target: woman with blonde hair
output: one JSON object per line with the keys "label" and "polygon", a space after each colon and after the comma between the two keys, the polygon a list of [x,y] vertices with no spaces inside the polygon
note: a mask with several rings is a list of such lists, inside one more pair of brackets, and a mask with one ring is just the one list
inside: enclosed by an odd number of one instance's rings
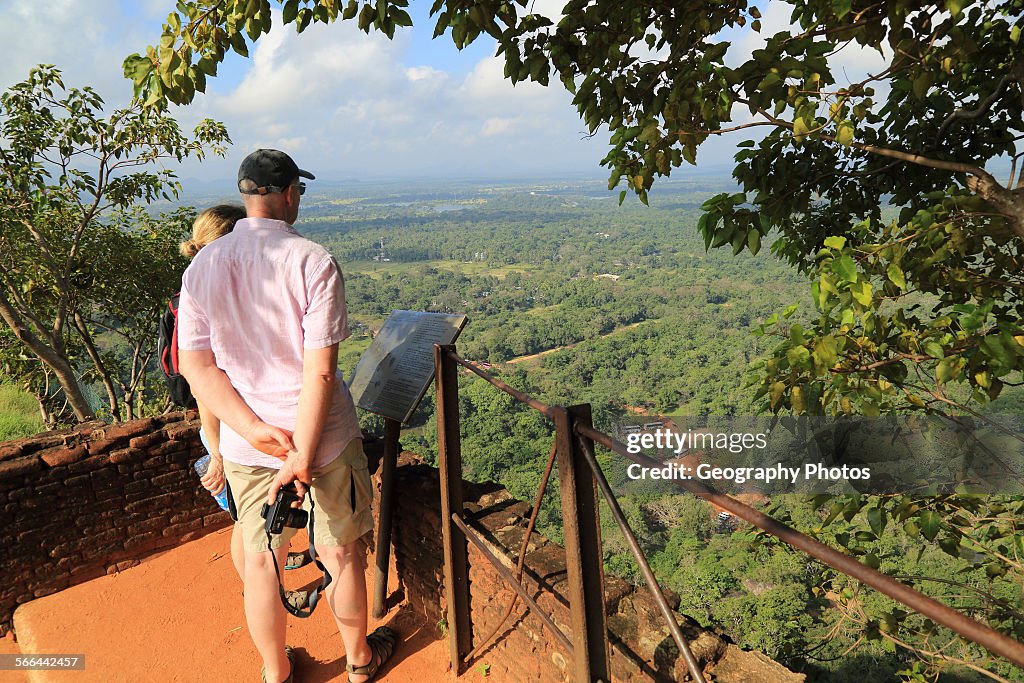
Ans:
{"label": "woman with blonde hair", "polygon": [[222,236],[232,231],[236,222],[246,216],[245,209],[241,205],[229,204],[220,204],[209,208],[198,214],[193,224],[192,237],[180,244],[180,253],[189,258],[193,258],[205,246]]}
{"label": "woman with blonde hair", "polygon": [[[193,224],[192,237],[180,243],[180,253],[189,258],[194,258],[202,248],[232,231],[236,222],[247,216],[243,206],[231,204],[220,204],[209,208],[199,213]],[[200,438],[210,457],[208,469],[201,479],[202,485],[213,495],[219,495],[226,487],[222,458],[220,452],[220,420],[201,403],[196,401],[201,423]],[[231,549],[232,561],[239,576],[243,577],[242,540],[237,523],[232,530]]]}

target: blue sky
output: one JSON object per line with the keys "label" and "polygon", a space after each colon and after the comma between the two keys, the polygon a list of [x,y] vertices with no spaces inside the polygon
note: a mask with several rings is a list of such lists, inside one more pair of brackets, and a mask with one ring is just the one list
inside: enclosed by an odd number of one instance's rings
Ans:
{"label": "blue sky", "polygon": [[[232,54],[191,106],[171,109],[182,125],[190,128],[207,116],[225,122],[234,143],[226,159],[209,159],[201,164],[186,162],[178,171],[183,178],[231,179],[242,156],[259,147],[275,147],[291,153],[300,165],[324,179],[443,178],[559,177],[608,177],[599,163],[607,151],[607,133],[588,139],[569,96],[557,81],[549,88],[526,82],[514,87],[503,78],[503,61],[493,57],[494,42],[484,38],[460,53],[447,38],[431,40],[434,22],[428,16],[430,0],[413,0],[411,10],[415,27],[399,31],[392,42],[376,32],[366,36],[350,21],[328,26],[312,25],[299,37],[276,16],[273,30],[250,49],[249,60]],[[23,78],[34,64],[47,61],[63,68],[68,85],[93,85],[111,107],[127,103],[132,86],[120,73],[124,57],[159,41],[160,28],[175,0],[0,0],[0,42],[7,48],[0,69],[0,87],[5,89]],[[711,141],[699,152],[700,169],[726,169],[737,142],[747,136]],[[765,33],[787,27],[790,8],[782,2],[763,4]],[[758,35],[745,32],[730,51],[738,61],[761,44]],[[533,11],[551,16],[561,8],[560,0],[534,0]],[[854,54],[855,72],[871,62]],[[694,174],[693,168],[674,170],[674,177]]]}

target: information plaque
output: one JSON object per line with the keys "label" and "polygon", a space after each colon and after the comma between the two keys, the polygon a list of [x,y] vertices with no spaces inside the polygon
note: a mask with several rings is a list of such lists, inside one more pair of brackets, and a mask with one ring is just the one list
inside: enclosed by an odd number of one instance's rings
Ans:
{"label": "information plaque", "polygon": [[349,387],[355,403],[360,408],[403,423],[408,422],[434,377],[434,344],[448,345],[454,342],[467,322],[467,316],[461,315],[395,310],[389,316],[369,347],[362,355],[349,382]]}

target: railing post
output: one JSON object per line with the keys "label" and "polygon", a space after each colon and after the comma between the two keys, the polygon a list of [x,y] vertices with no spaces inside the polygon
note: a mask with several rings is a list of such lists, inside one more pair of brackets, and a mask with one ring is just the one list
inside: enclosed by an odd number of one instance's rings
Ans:
{"label": "railing post", "polygon": [[572,623],[572,635],[575,663],[575,680],[579,683],[610,680],[609,653],[604,596],[604,583],[600,529],[596,483],[581,452],[573,427],[576,421],[591,427],[590,405],[581,405],[568,408],[555,408],[555,421],[561,498],[567,565],[568,590]]}
{"label": "railing post", "polygon": [[384,449],[380,466],[381,488],[380,510],[377,534],[374,581],[374,597],[372,615],[374,619],[381,619],[386,612],[387,587],[391,549],[394,502],[394,479],[397,463],[401,423],[391,418],[385,418]]}
{"label": "railing post", "polygon": [[470,619],[467,544],[466,536],[452,521],[452,514],[463,515],[462,473],[459,419],[457,365],[448,354],[456,349],[451,345],[434,345],[436,405],[438,424],[438,462],[441,496],[441,523],[444,559],[444,574],[450,654],[452,671],[457,675],[461,672],[462,659],[471,650],[471,624]]}

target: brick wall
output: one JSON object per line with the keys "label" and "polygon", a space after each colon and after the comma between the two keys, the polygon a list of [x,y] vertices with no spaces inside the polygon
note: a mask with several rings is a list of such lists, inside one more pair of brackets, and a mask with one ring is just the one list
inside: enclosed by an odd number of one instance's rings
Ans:
{"label": "brick wall", "polygon": [[190,465],[204,453],[198,437],[199,422],[195,412],[180,412],[113,425],[97,422],[86,423],[73,430],[45,433],[29,438],[0,444],[0,508],[3,522],[0,526],[0,635],[8,631],[16,605],[133,565],[154,552],[187,541],[228,524],[230,520],[201,486]]}
{"label": "brick wall", "polygon": [[[422,465],[414,454],[403,453],[396,478],[394,545],[395,559],[408,602],[432,624],[440,625],[444,608],[438,470]],[[637,588],[616,577],[606,576],[606,599],[609,622],[613,678],[618,681],[688,681],[687,671],[653,598],[644,587]],[[572,680],[572,664],[538,617],[527,613],[521,600],[498,638],[472,665],[488,664],[495,681],[543,683]],[[793,673],[758,652],[746,652],[719,635],[703,629],[692,619],[680,616],[682,629],[696,658],[704,667],[709,679],[721,683],[799,683],[805,676]],[[492,554],[509,559],[508,568],[514,570],[519,548],[525,535],[530,509],[496,484],[474,485],[466,483],[464,493],[466,517],[488,540]],[[564,549],[535,532],[528,547],[524,583],[529,593],[571,639]],[[475,645],[493,630],[514,593],[474,545],[469,545],[471,618]],[[668,597],[678,607],[678,597]]]}

